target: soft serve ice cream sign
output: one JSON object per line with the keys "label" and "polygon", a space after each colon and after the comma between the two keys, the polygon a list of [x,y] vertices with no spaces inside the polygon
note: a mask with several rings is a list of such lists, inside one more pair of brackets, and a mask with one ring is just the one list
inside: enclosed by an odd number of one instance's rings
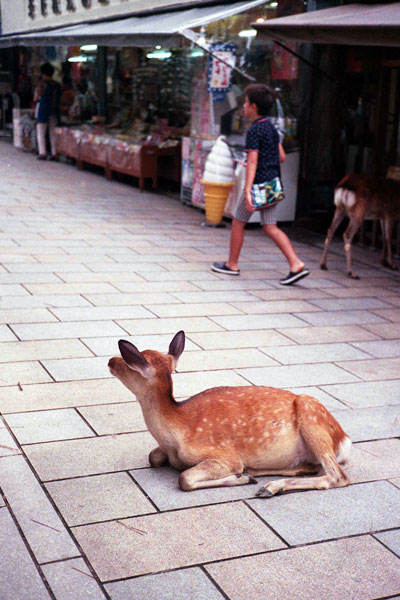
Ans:
{"label": "soft serve ice cream sign", "polygon": [[229,147],[224,136],[219,136],[206,160],[202,181],[204,188],[206,219],[207,224],[211,226],[217,226],[221,223],[227,199],[232,188],[235,184],[234,165],[234,161]]}

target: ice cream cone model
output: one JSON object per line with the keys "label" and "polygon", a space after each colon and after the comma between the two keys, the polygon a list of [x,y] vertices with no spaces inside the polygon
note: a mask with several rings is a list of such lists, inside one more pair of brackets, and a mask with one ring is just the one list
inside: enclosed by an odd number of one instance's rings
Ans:
{"label": "ice cream cone model", "polygon": [[206,224],[213,226],[218,226],[221,222],[223,217],[225,205],[231,189],[235,185],[234,176],[234,162],[229,148],[223,136],[220,136],[217,140],[207,158],[203,175],[201,182],[204,187],[204,191],[206,218]]}
{"label": "ice cream cone model", "polygon": [[235,183],[219,183],[209,182],[202,179],[201,182],[204,187],[205,208],[206,216],[206,221],[212,225],[219,225],[221,222],[223,217],[225,205],[231,189]]}

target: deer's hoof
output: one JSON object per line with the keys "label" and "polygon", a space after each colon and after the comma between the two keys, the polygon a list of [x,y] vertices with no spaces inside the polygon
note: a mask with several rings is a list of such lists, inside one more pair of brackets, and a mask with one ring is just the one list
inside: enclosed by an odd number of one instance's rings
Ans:
{"label": "deer's hoof", "polygon": [[328,268],[326,264],[320,264],[320,269],[323,270],[328,270]]}
{"label": "deer's hoof", "polygon": [[267,488],[268,487],[263,486],[256,492],[256,496],[259,497],[270,497],[274,496],[274,492],[273,492]]}
{"label": "deer's hoof", "polygon": [[347,276],[355,280],[359,280],[360,278],[359,276],[352,273],[353,272],[348,272]]}
{"label": "deer's hoof", "polygon": [[386,268],[390,269],[391,270],[398,270],[398,267],[395,265],[389,263],[385,260],[386,261],[382,261],[382,265]]}

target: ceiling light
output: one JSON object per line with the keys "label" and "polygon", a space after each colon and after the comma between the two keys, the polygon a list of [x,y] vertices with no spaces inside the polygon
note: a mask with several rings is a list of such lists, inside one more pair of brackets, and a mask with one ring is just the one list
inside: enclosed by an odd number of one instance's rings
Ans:
{"label": "ceiling light", "polygon": [[166,51],[156,50],[156,51],[148,53],[146,56],[147,58],[152,59],[159,59],[161,60],[169,58],[172,56],[172,53],[168,51]]}
{"label": "ceiling light", "polygon": [[84,45],[80,46],[80,50],[88,52],[97,51],[98,47],[96,44],[86,44],[88,45]]}
{"label": "ceiling light", "polygon": [[81,62],[86,62],[88,61],[88,57],[83,55],[79,55],[77,56],[73,56],[69,58],[68,57],[68,62],[80,63]]}
{"label": "ceiling light", "polygon": [[240,31],[238,35],[243,38],[249,38],[254,37],[257,35],[257,31],[253,29],[248,29],[250,30],[244,30]]}

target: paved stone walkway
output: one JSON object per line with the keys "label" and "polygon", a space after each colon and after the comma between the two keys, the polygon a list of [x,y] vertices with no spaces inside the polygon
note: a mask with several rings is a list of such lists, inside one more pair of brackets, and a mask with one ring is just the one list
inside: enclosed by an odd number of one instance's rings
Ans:
{"label": "paved stone walkway", "polygon": [[[204,215],[172,199],[146,192],[64,164],[42,163],[2,142],[0,146],[0,343],[0,600],[100,600],[202,600],[371,599],[400,597],[400,277],[379,267],[377,253],[355,249],[355,264],[361,280],[348,280],[340,241],[334,242],[327,272],[319,271],[322,237],[291,231],[297,250],[313,274],[292,288],[282,288],[277,281],[288,270],[278,250],[257,229],[247,231],[239,279],[212,274],[209,263],[226,257],[230,229],[212,230],[200,227]],[[314,395],[333,412],[355,443],[348,472],[353,484],[347,488],[289,494],[268,499],[255,499],[256,485],[182,492],[177,489],[177,473],[168,468],[149,469],[147,455],[154,444],[133,396],[108,373],[107,363],[121,337],[132,340],[141,349],[150,348],[166,351],[173,334],[184,328],[188,343],[173,380],[177,399],[216,385],[268,384]]]}

